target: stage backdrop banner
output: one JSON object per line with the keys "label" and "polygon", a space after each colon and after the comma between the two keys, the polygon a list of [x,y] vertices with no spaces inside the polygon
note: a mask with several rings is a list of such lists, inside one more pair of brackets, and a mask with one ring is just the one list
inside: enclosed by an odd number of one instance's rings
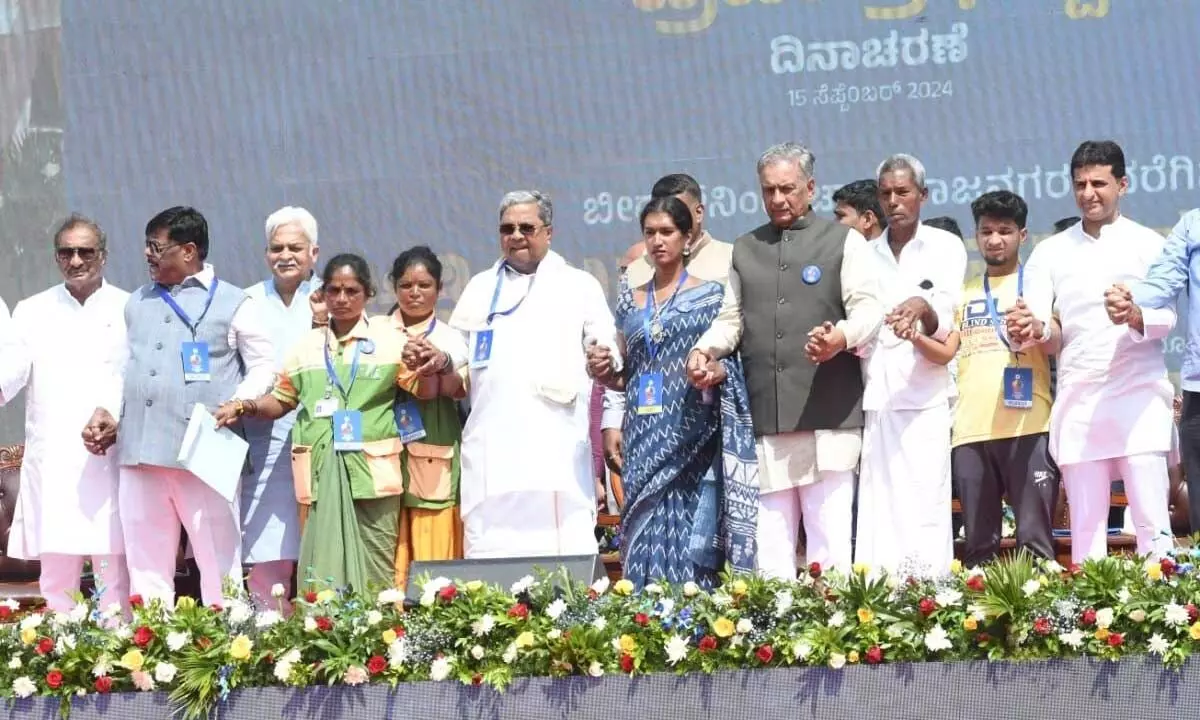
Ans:
{"label": "stage backdrop banner", "polygon": [[[1029,201],[1033,233],[1044,234],[1057,218],[1076,214],[1067,162],[1080,140],[1113,138],[1127,151],[1130,188],[1123,207],[1130,217],[1165,232],[1196,200],[1200,12],[1191,0],[608,0],[599,3],[544,0],[331,3],[324,0],[216,0],[140,3],[117,0],[64,0],[62,90],[67,121],[63,167],[68,205],[93,215],[111,232],[113,280],[127,288],[145,281],[142,228],[155,212],[173,204],[195,204],[212,221],[212,260],[223,278],[243,286],[263,277],[264,217],[283,204],[306,205],[320,219],[322,252],[361,251],[381,270],[406,246],[426,243],[443,256],[448,270],[443,309],[451,307],[469,277],[496,259],[497,202],[506,190],[538,187],[554,196],[554,248],[598,277],[611,294],[615,284],[614,260],[639,236],[636,217],[655,179],[669,172],[690,172],[704,185],[709,230],[727,241],[764,221],[754,164],[761,151],[777,141],[800,140],[816,152],[817,212],[830,214],[832,191],[845,182],[872,176],[886,154],[906,151],[923,159],[930,177],[925,216],[950,215],[970,229],[969,201],[989,189],[1013,189]],[[1169,342],[1174,365],[1182,346],[1177,336]]]}

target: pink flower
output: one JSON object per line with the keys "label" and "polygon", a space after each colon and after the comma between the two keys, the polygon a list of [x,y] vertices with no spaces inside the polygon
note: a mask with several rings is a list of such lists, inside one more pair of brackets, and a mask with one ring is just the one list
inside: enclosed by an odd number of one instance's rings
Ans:
{"label": "pink flower", "polygon": [[368,674],[366,670],[359,666],[352,666],[347,669],[342,678],[344,683],[348,685],[359,685],[365,683],[368,678]]}
{"label": "pink flower", "polygon": [[154,689],[155,685],[153,678],[147,671],[136,671],[131,674],[132,684],[140,691],[150,691]]}

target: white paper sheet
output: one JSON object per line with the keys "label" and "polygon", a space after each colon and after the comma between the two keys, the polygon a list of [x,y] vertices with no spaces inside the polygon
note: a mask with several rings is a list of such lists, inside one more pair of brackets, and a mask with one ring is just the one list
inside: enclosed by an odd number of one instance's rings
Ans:
{"label": "white paper sheet", "polygon": [[232,503],[237,493],[248,450],[248,442],[227,428],[217,429],[215,419],[201,403],[194,406],[177,459],[180,464]]}

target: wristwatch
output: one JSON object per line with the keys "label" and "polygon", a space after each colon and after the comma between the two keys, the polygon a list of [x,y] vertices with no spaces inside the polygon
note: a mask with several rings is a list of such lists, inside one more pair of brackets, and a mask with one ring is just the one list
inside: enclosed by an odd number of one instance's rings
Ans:
{"label": "wristwatch", "polygon": [[1051,323],[1047,322],[1043,322],[1043,329],[1037,340],[1038,344],[1043,344],[1049,341],[1052,338]]}

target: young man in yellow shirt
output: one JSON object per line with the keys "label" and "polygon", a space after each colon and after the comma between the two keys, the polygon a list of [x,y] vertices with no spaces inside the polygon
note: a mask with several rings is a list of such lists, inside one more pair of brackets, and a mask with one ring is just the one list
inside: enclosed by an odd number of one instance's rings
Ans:
{"label": "young man in yellow shirt", "polygon": [[952,436],[952,476],[961,498],[966,539],[964,562],[970,567],[994,558],[1001,542],[1002,498],[1006,496],[1016,515],[1016,543],[1037,555],[1053,559],[1052,518],[1060,477],[1047,448],[1051,399],[1049,354],[1057,351],[1043,343],[1021,350],[1006,336],[1004,311],[1023,301],[1024,275],[1018,252],[1026,239],[1027,204],[1020,196],[1004,190],[985,193],[972,203],[978,249],[987,266],[984,274],[967,282],[958,312],[958,393]]}

